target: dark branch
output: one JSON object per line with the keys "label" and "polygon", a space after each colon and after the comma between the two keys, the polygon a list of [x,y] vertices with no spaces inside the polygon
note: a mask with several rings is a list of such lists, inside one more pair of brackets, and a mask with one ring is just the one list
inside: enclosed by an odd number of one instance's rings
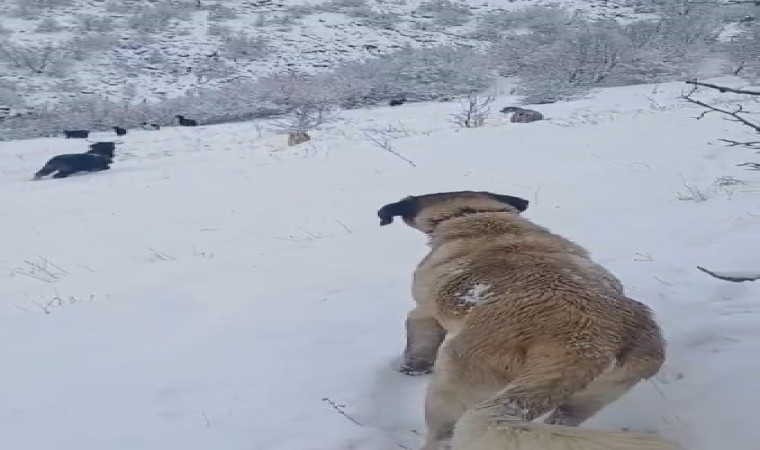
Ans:
{"label": "dark branch", "polygon": [[719,139],[719,141],[726,142],[729,147],[741,146],[746,147],[752,149],[760,149],[760,141],[750,141],[746,142],[736,141],[728,139]]}
{"label": "dark branch", "polygon": [[734,282],[740,282],[753,281],[760,280],[760,273],[754,274],[738,274],[720,273],[714,272],[699,266],[697,266],[697,269],[714,277],[722,280]]}
{"label": "dark branch", "polygon": [[722,93],[726,93],[727,92],[731,93],[751,95],[756,96],[760,96],[760,91],[747,90],[741,89],[737,89],[724,86],[714,85],[716,84],[705,83],[699,82],[695,80],[686,81],[686,83],[691,85],[705,87],[717,90]]}
{"label": "dark branch", "polygon": [[[739,122],[753,129],[755,132],[760,133],[760,126],[741,116],[741,114],[748,114],[740,104],[735,111],[732,111],[716,107],[717,106],[710,105],[702,101],[692,98],[692,96],[696,90],[696,87],[687,94],[680,97],[689,102],[703,107],[709,110],[700,114],[696,119],[700,119],[710,112],[717,112],[728,116],[731,121]],[[693,84],[697,82],[688,82],[687,83]]]}

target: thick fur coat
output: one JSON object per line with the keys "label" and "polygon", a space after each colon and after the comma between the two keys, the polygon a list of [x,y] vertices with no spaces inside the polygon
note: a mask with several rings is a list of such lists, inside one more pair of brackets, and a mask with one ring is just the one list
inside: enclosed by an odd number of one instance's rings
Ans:
{"label": "thick fur coat", "polygon": [[[648,306],[627,297],[618,279],[591,259],[586,249],[519,216],[529,206],[525,199],[485,192],[460,191],[411,197],[384,206],[377,212],[383,226],[397,218],[428,235],[431,249],[415,270],[412,290],[416,306],[406,318],[407,342],[401,371],[409,374],[434,373],[425,402],[427,437],[423,450],[484,450],[670,450],[676,447],[652,435],[584,430],[576,427],[639,383],[657,373],[664,359],[664,340]],[[548,413],[545,425],[531,422]]]}

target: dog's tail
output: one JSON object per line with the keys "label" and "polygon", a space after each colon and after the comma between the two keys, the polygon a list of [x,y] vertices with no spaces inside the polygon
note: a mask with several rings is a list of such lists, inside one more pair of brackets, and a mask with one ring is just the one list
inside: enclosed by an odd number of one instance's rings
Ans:
{"label": "dog's tail", "polygon": [[499,450],[503,449],[536,450],[680,450],[676,445],[666,441],[653,434],[641,433],[599,431],[566,426],[527,422],[505,418],[492,417],[486,409],[469,409],[457,423],[452,442],[452,450]]}

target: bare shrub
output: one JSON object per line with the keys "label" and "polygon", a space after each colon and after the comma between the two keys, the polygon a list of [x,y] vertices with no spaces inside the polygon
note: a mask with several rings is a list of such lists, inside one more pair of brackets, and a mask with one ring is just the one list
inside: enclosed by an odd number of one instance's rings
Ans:
{"label": "bare shrub", "polygon": [[63,30],[64,28],[54,17],[50,16],[44,18],[39,22],[35,28],[35,32],[42,33],[48,33],[57,32]]}
{"label": "bare shrub", "polygon": [[90,32],[99,32],[101,33],[113,31],[114,21],[112,17],[90,14],[78,14],[75,18],[78,27],[81,31]]}
{"label": "bare shrub", "polygon": [[284,11],[286,16],[290,17],[294,19],[298,19],[310,15],[317,13],[318,11],[315,6],[310,5],[306,4],[298,4],[287,7]]}
{"label": "bare shrub", "polygon": [[448,0],[428,0],[421,3],[415,11],[419,15],[433,18],[435,24],[444,27],[458,26],[466,24],[471,18],[472,12],[465,2]]}
{"label": "bare shrub", "polygon": [[222,24],[214,23],[209,23],[207,30],[207,34],[210,36],[216,36],[220,37],[224,39],[233,34],[233,31],[231,27]]}
{"label": "bare shrub", "polygon": [[291,134],[294,133],[304,133],[316,129],[321,125],[335,120],[337,115],[335,108],[329,105],[302,105],[291,110],[287,117],[276,122],[272,125],[272,130]]}
{"label": "bare shrub", "polygon": [[162,31],[174,20],[187,20],[189,17],[189,5],[183,6],[159,3],[154,5],[143,8],[137,11],[128,19],[127,23],[128,27],[136,31],[147,33],[154,33]]}
{"label": "bare shrub", "polygon": [[0,41],[0,60],[10,64],[15,67],[28,70],[36,74],[43,74],[48,72],[57,65],[61,63],[61,56],[63,52],[63,48],[50,42],[39,44],[24,44],[14,43],[8,40]]}
{"label": "bare shrub", "polygon": [[44,11],[49,11],[66,6],[70,6],[73,2],[73,0],[16,0],[14,9],[10,10],[14,15],[25,18],[36,18]]}
{"label": "bare shrub", "polygon": [[86,35],[75,37],[63,44],[66,54],[78,61],[84,61],[90,56],[96,53],[110,50],[114,48],[118,40],[115,36],[105,35]]}
{"label": "bare shrub", "polygon": [[235,34],[224,37],[222,45],[220,49],[225,56],[232,58],[239,58],[252,60],[262,58],[268,55],[272,50],[269,39],[263,35],[259,36],[253,36],[241,31]]}
{"label": "bare shrub", "polygon": [[209,11],[208,20],[211,21],[223,21],[236,19],[238,16],[234,9],[224,5],[221,3],[216,3],[205,8]]}
{"label": "bare shrub", "polygon": [[470,94],[460,102],[461,107],[460,111],[452,115],[452,121],[460,127],[469,128],[475,128],[483,126],[490,113],[490,104],[494,101],[494,97],[490,96],[482,97],[476,94]]}

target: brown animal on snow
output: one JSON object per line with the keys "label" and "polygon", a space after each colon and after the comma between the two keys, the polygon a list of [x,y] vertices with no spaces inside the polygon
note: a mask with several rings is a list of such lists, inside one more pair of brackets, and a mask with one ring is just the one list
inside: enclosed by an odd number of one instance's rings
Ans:
{"label": "brown animal on snow", "polygon": [[305,132],[292,132],[288,134],[288,146],[292,146],[297,145],[310,140],[310,136]]}
{"label": "brown animal on snow", "polygon": [[544,116],[540,112],[533,110],[526,109],[518,107],[505,107],[499,112],[506,113],[512,113],[510,120],[511,123],[528,123],[543,120]]}
{"label": "brown animal on snow", "polygon": [[[382,207],[378,212],[382,225],[390,224],[396,216],[428,236],[431,249],[414,272],[413,295],[416,305],[406,319],[407,341],[401,371],[409,374],[434,373],[425,402],[427,438],[422,450],[633,450],[669,450],[677,448],[651,434],[586,430],[575,428],[641,381],[656,375],[664,360],[664,341],[648,307],[626,296],[618,279],[591,259],[586,249],[520,216],[530,202],[521,198],[484,192],[462,191],[408,197]],[[551,413],[544,424],[531,422],[545,413]]]}

